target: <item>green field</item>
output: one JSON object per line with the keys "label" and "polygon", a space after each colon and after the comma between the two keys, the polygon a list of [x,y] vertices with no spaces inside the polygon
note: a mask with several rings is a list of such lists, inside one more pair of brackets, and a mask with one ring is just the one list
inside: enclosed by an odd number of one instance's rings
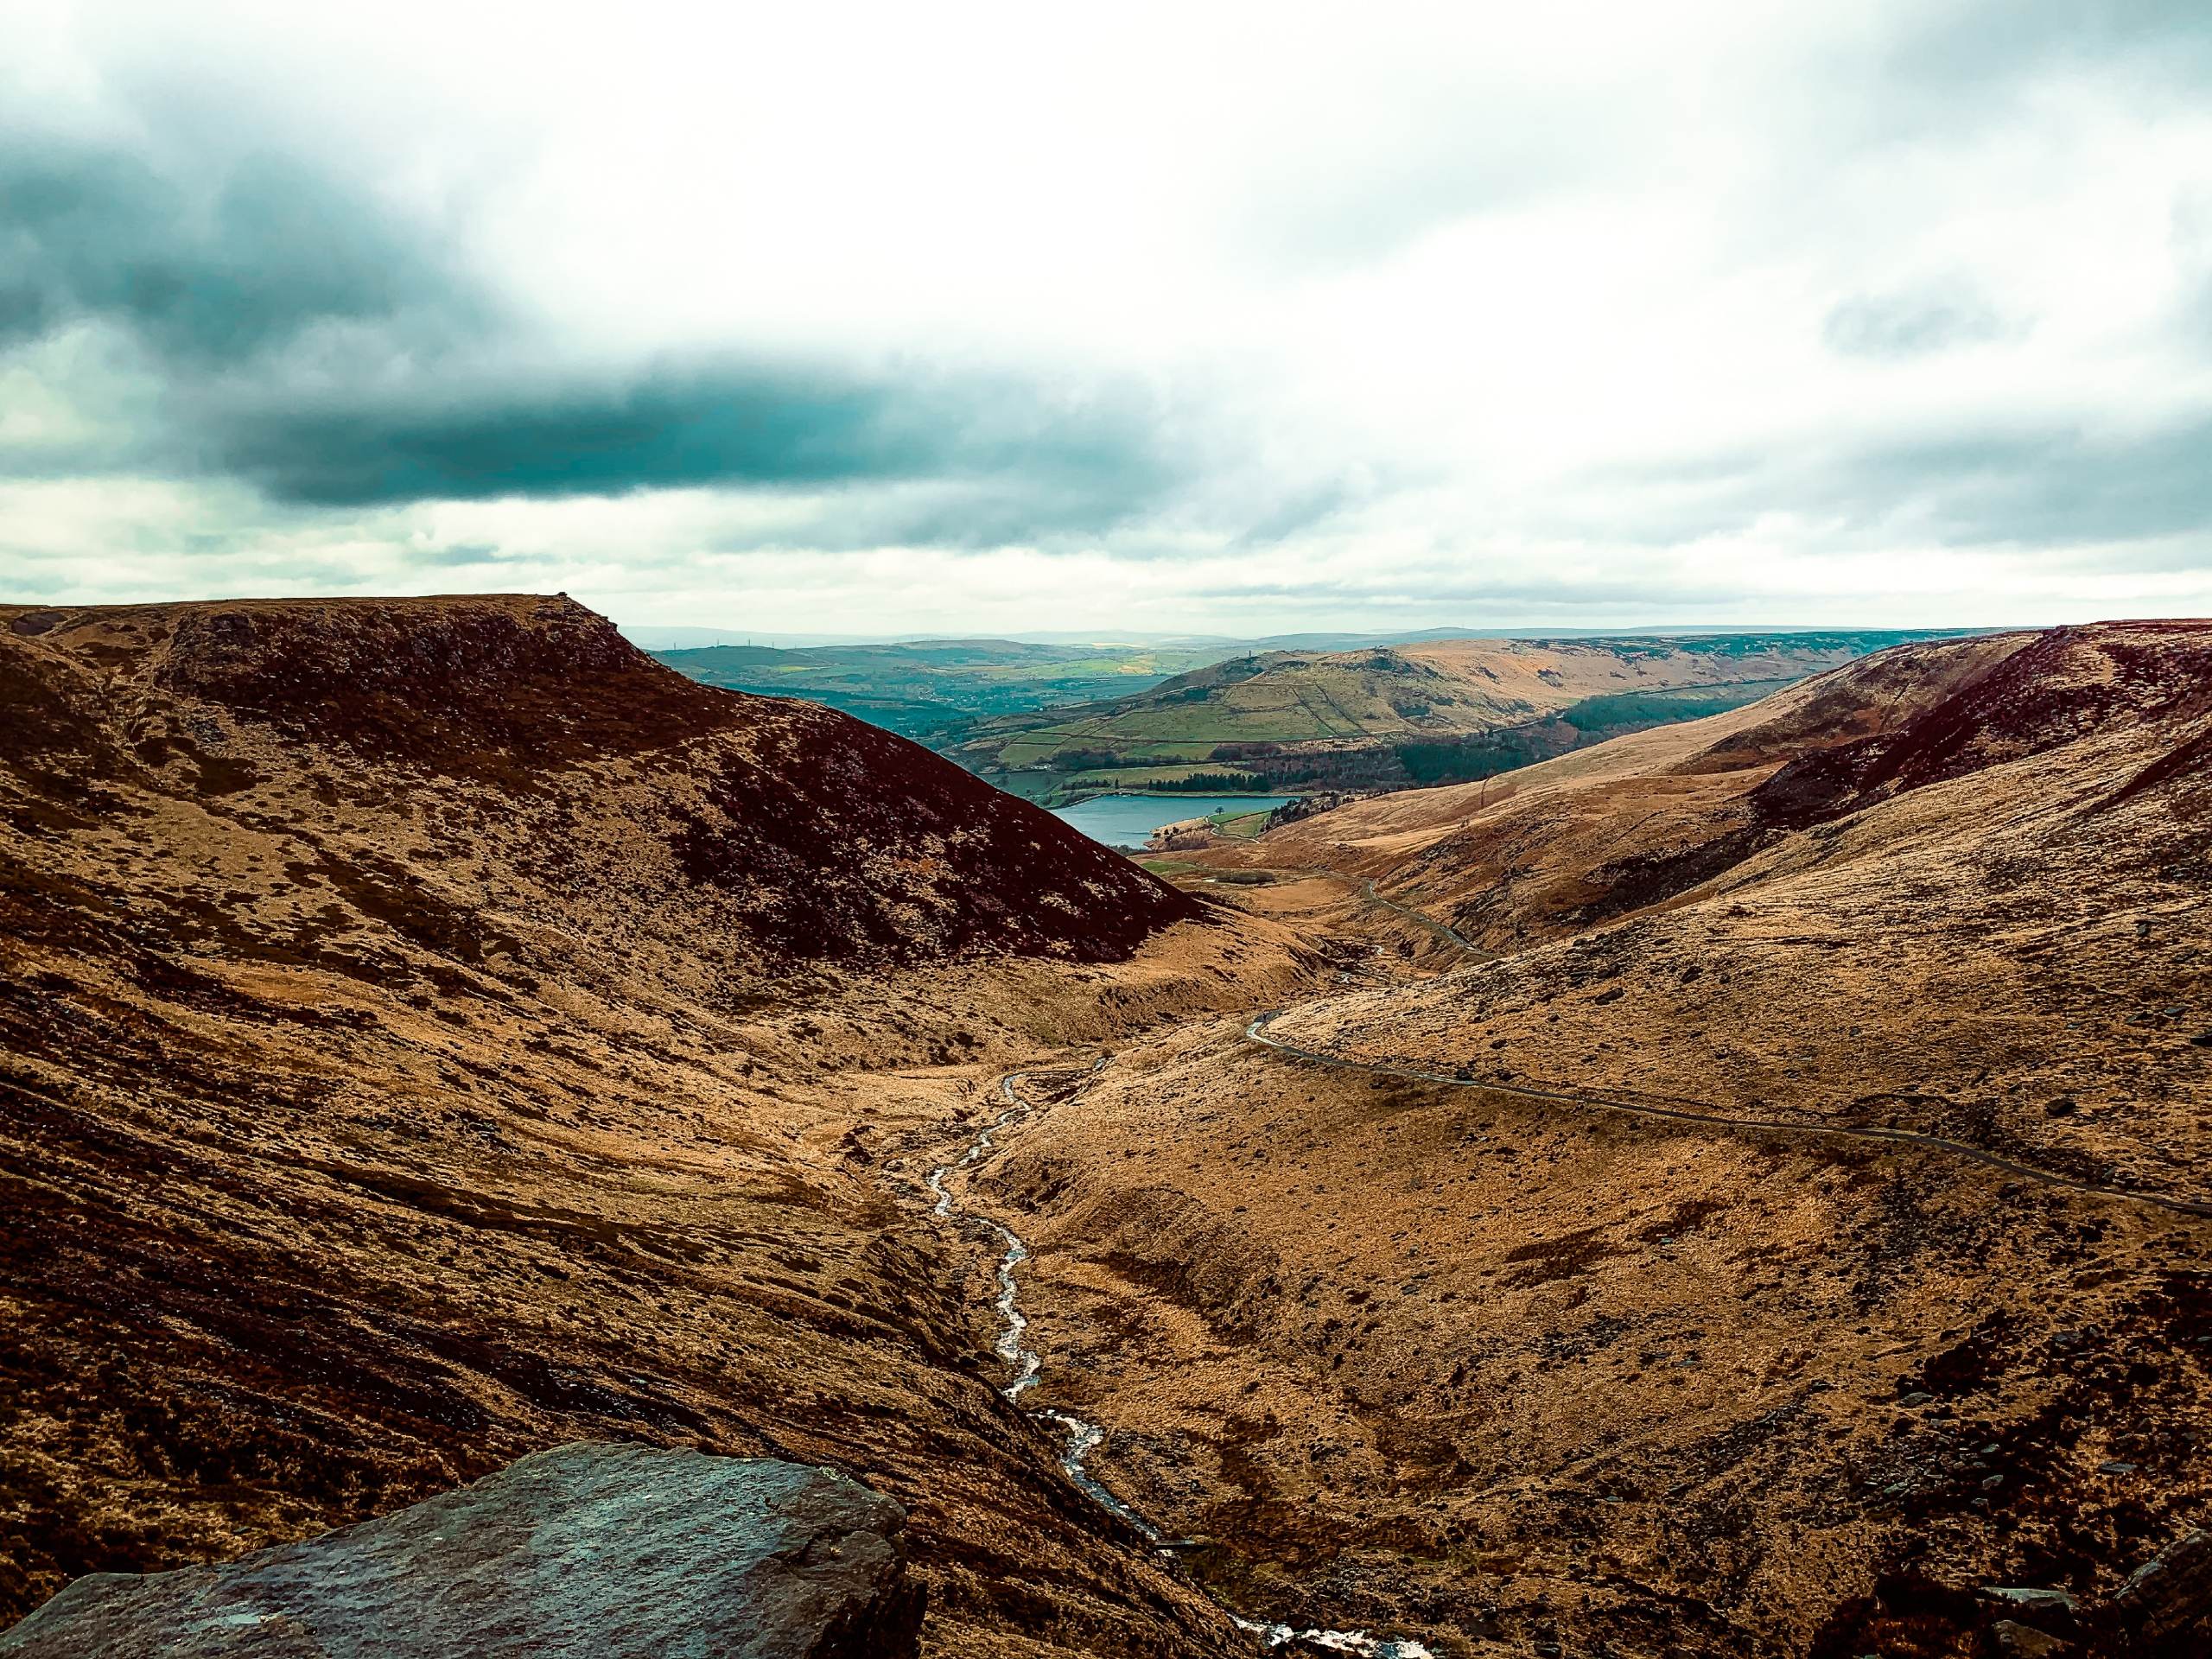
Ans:
{"label": "green field", "polygon": [[726,645],[656,653],[662,661],[710,684],[819,702],[926,744],[1013,793],[1052,807],[1102,794],[1277,793],[1326,789],[1362,792],[1470,780],[1526,766],[1626,731],[1732,710],[1821,668],[1917,635],[1875,632],[1475,640],[1329,651],[944,640],[788,650]]}
{"label": "green field", "polygon": [[1059,706],[1085,706],[1147,689],[1166,677],[1217,661],[1227,648],[1037,645],[995,639],[821,647],[794,650],[725,645],[655,652],[658,659],[697,680],[734,690],[818,702],[938,747],[948,747],[980,720],[1032,715]]}
{"label": "green field", "polygon": [[[1292,652],[1238,654],[1184,673],[1141,692],[1093,703],[980,720],[951,752],[984,775],[1020,777],[1039,769],[1089,780],[1206,766],[1260,772],[1267,786],[1382,788],[1475,777],[1529,763],[1618,732],[1724,712],[1855,656],[1918,636],[1894,631],[1459,642],[1450,647],[1374,647],[1332,654]],[[1317,760],[1306,775],[1255,749],[1313,755],[1366,753],[1369,761]]]}
{"label": "green field", "polygon": [[1249,812],[1238,814],[1221,812],[1211,816],[1207,820],[1217,833],[1236,838],[1246,839],[1256,837],[1265,830],[1272,814],[1268,812]]}

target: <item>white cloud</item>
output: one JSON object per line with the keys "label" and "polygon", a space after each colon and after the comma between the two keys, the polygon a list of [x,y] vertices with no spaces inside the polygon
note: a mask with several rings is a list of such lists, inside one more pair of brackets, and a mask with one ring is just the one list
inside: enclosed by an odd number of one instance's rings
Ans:
{"label": "white cloud", "polygon": [[[100,268],[160,252],[127,223],[63,247],[74,221],[30,226],[54,327],[20,329],[0,365],[0,585],[34,597],[563,587],[628,620],[839,631],[1115,625],[1252,632],[1308,626],[1751,620],[1972,623],[2212,608],[2212,486],[2194,487],[2187,456],[2212,426],[2212,136],[2205,27],[2190,9],[1924,3],[1783,9],[1757,3],[1321,9],[548,6],[524,18],[456,7],[0,3],[12,42],[0,151],[133,156],[175,188],[172,237],[232,223],[289,249],[315,222],[221,188],[271,154],[359,209],[355,254],[410,249],[421,269],[385,283],[302,257],[284,295],[238,281],[237,303],[301,319],[215,359],[220,315],[139,308]],[[800,386],[806,442],[764,445],[717,413],[768,383]],[[188,283],[235,279],[205,237],[171,263]],[[310,468],[282,440],[305,432],[334,455]]]}

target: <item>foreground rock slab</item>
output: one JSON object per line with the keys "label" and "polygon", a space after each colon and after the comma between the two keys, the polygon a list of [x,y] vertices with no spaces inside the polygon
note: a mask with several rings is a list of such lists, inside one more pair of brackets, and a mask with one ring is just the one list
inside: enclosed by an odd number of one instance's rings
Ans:
{"label": "foreground rock slab", "polygon": [[6,1659],[73,1659],[126,1654],[159,1659],[238,1655],[263,1659],[461,1659],[522,1654],[622,1659],[896,1659],[916,1653],[924,1596],[905,1574],[899,1505],[839,1473],[806,1465],[636,1446],[578,1443],[534,1454],[474,1484],[345,1530],[254,1554],[232,1564],[143,1575],[97,1574],[78,1580],[0,1639]]}

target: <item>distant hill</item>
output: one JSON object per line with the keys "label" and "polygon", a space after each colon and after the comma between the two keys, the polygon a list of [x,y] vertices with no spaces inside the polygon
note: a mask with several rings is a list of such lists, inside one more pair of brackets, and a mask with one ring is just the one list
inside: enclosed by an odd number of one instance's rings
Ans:
{"label": "distant hill", "polygon": [[[2212,626],[2138,622],[1917,643],[1871,656],[1724,716],[1634,736],[1517,772],[1487,787],[1445,789],[1361,802],[1272,831],[1263,857],[1276,862],[1319,864],[1405,886],[1398,896],[1444,917],[1489,949],[1518,950],[1651,908],[1751,886],[1831,883],[1846,821],[1889,859],[1892,849],[1863,825],[1910,821],[1925,853],[1950,842],[1975,849],[1999,833],[1990,817],[1999,803],[2020,819],[2007,835],[2092,843],[2068,854],[2103,858],[2094,826],[2135,796],[2155,793],[2190,824],[2199,815],[2212,744],[2203,728],[2212,711]],[[2061,796],[2075,802],[2063,836],[2040,816]],[[1978,789],[1934,789],[1968,777],[1983,779]]]}
{"label": "distant hill", "polygon": [[980,639],[836,645],[787,650],[742,645],[655,652],[658,660],[702,683],[760,695],[785,696],[820,702],[906,736],[940,747],[959,740],[978,719],[1031,714],[1055,707],[1124,696],[1174,675],[1217,661],[1238,646],[1232,644],[1186,647],[1057,644]]}
{"label": "distant hill", "polygon": [[1115,788],[1230,787],[1387,789],[1487,777],[1626,732],[1726,711],[1803,677],[1916,636],[1892,630],[1517,639],[1460,636],[1342,652],[1257,651],[1199,666],[1141,691],[1078,707],[1002,715],[982,721],[951,750],[963,763],[1023,793],[1059,798]]}

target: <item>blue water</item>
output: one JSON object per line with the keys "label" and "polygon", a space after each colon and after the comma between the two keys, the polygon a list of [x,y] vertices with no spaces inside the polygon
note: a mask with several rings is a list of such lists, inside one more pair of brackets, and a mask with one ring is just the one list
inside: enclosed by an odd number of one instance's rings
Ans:
{"label": "blue water", "polygon": [[1284,796],[1165,796],[1103,795],[1065,807],[1052,809],[1056,816],[1090,838],[1126,851],[1144,847],[1154,830],[1166,823],[1226,811],[1241,813],[1272,810],[1291,798]]}

